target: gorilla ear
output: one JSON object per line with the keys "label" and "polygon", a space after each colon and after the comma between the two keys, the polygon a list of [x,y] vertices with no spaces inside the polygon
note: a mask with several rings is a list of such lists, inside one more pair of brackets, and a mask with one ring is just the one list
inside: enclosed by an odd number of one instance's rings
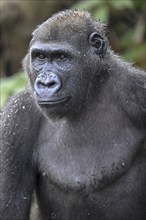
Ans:
{"label": "gorilla ear", "polygon": [[106,43],[103,37],[96,32],[95,32],[91,34],[89,38],[89,42],[91,46],[92,45],[95,49],[95,52],[100,55],[98,56],[101,58],[103,58],[106,51],[107,47]]}

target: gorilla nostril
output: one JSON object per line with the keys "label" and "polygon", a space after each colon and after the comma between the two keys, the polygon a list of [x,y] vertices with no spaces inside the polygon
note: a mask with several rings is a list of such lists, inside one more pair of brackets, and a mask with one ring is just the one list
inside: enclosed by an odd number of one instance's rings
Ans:
{"label": "gorilla nostril", "polygon": [[54,81],[50,81],[52,82],[47,83],[47,87],[50,88],[52,88],[56,86],[58,84]]}
{"label": "gorilla nostril", "polygon": [[44,82],[41,80],[40,82],[40,80],[37,82],[38,88],[44,88],[45,87],[49,88],[53,88],[58,84],[54,81]]}
{"label": "gorilla nostril", "polygon": [[45,83],[41,81],[37,81],[37,84],[36,82],[38,89],[44,89],[42,88],[46,87]]}

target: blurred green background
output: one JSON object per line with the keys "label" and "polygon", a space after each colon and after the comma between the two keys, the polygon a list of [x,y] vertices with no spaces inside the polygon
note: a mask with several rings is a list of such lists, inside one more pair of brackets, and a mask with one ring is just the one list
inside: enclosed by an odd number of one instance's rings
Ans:
{"label": "blurred green background", "polygon": [[90,11],[97,20],[100,20],[106,23],[108,27],[108,37],[113,49],[127,60],[134,63],[134,65],[146,69],[146,27],[145,23],[146,17],[146,5],[145,0],[79,0],[53,0],[55,1],[47,0],[37,1],[23,0],[11,1],[1,0],[0,9],[1,18],[0,21],[1,34],[0,45],[0,71],[1,77],[0,88],[1,96],[0,105],[2,108],[10,96],[23,89],[27,83],[27,77],[21,68],[21,62],[26,53],[31,36],[31,32],[35,29],[37,25],[41,23],[54,13],[68,8],[84,10]]}

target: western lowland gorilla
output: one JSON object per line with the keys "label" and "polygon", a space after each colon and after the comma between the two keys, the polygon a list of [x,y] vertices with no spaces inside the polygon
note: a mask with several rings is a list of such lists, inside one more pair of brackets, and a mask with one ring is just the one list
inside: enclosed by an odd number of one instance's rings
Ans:
{"label": "western lowland gorilla", "polygon": [[2,127],[1,158],[2,162],[1,181],[1,220],[28,220],[31,206],[32,196],[35,189],[40,211],[40,219],[47,220],[144,220],[146,216],[146,197],[145,152],[144,143],[146,139],[146,73],[125,62],[113,52],[105,35],[105,26],[101,22],[95,21],[88,12],[67,10],[54,15],[38,27],[33,33],[28,52],[23,61],[23,66],[28,75],[29,84],[26,90],[11,98],[3,110],[2,117]]}

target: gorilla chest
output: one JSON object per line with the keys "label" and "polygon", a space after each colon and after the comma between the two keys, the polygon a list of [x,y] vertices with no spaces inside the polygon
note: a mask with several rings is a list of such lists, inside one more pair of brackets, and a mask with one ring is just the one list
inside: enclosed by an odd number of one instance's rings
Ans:
{"label": "gorilla chest", "polygon": [[[52,220],[54,215],[57,220],[72,220],[76,219],[93,220],[97,215],[99,219],[110,220],[115,219],[121,220],[121,215],[123,218],[123,213],[125,213],[123,220],[127,218],[127,199],[133,207],[133,199],[129,201],[134,190],[137,191],[137,189],[131,187],[132,184],[129,184],[129,181],[134,182],[135,174],[129,174],[128,168],[129,166],[127,160],[118,160],[112,159],[109,153],[110,160],[102,154],[99,158],[93,146],[89,146],[89,150],[86,145],[86,150],[82,152],[81,150],[74,149],[74,151],[68,150],[60,150],[56,147],[52,148],[40,158],[39,162],[41,174],[41,178],[39,183],[41,191],[40,195],[43,206],[48,210],[47,217],[49,216]],[[116,214],[116,209],[121,211],[120,215],[118,211]],[[132,210],[131,206],[129,209]]]}
{"label": "gorilla chest", "polygon": [[[81,132],[80,135],[75,134],[78,131],[74,131],[74,134],[66,132],[62,134],[61,130],[49,134],[45,133],[40,139],[40,143],[37,149],[37,160],[41,178],[39,183],[41,191],[40,198],[49,213],[48,207],[51,205],[52,212],[47,214],[47,216],[58,216],[55,218],[61,220],[88,219],[94,219],[98,215],[100,219],[110,219],[105,217],[105,213],[111,212],[111,204],[114,198],[108,195],[114,195],[115,202],[113,206],[113,214],[116,206],[119,210],[121,200],[120,181],[122,176],[124,184],[121,188],[126,188],[127,186],[125,174],[129,176],[129,168],[131,165],[136,154],[137,147],[142,137],[139,133],[132,130],[122,130],[120,127],[120,134],[118,129],[112,130],[108,129],[108,134],[105,134],[104,131],[101,136],[99,128],[91,132],[90,137],[89,134]],[[125,212],[126,206],[126,195],[123,200],[123,213]],[[129,187],[127,189],[128,193],[132,193]],[[115,216],[110,218],[115,220]],[[115,214],[117,217],[118,213]]]}
{"label": "gorilla chest", "polygon": [[[92,192],[97,191],[108,185],[115,180],[120,176],[127,171],[135,154],[136,145],[137,145],[138,139],[133,141],[129,137],[129,142],[125,143],[118,142],[118,140],[112,141],[107,144],[106,139],[102,141],[102,145],[97,138],[93,137],[87,141],[86,138],[81,138],[79,141],[72,139],[64,141],[61,137],[53,136],[48,145],[48,140],[39,148],[38,155],[38,166],[42,176],[49,181],[59,187],[62,187],[67,190],[80,191],[86,192],[87,190]],[[126,150],[127,146],[127,143],[130,151]],[[133,150],[131,150],[131,145],[133,145]]]}
{"label": "gorilla chest", "polygon": [[55,185],[62,186],[66,189],[71,189],[74,191],[96,191],[110,184],[128,170],[136,154],[138,146],[142,138],[142,134],[132,125],[130,121],[127,122],[126,119],[120,115],[120,110],[117,115],[117,108],[114,112],[114,119],[109,116],[110,110],[106,112],[102,110],[98,117],[93,118],[89,115],[77,123],[71,122],[70,123],[66,120],[59,122],[53,122],[49,123],[45,121],[39,136],[37,151],[38,166],[42,175],[46,177],[48,181],[53,182]]}

